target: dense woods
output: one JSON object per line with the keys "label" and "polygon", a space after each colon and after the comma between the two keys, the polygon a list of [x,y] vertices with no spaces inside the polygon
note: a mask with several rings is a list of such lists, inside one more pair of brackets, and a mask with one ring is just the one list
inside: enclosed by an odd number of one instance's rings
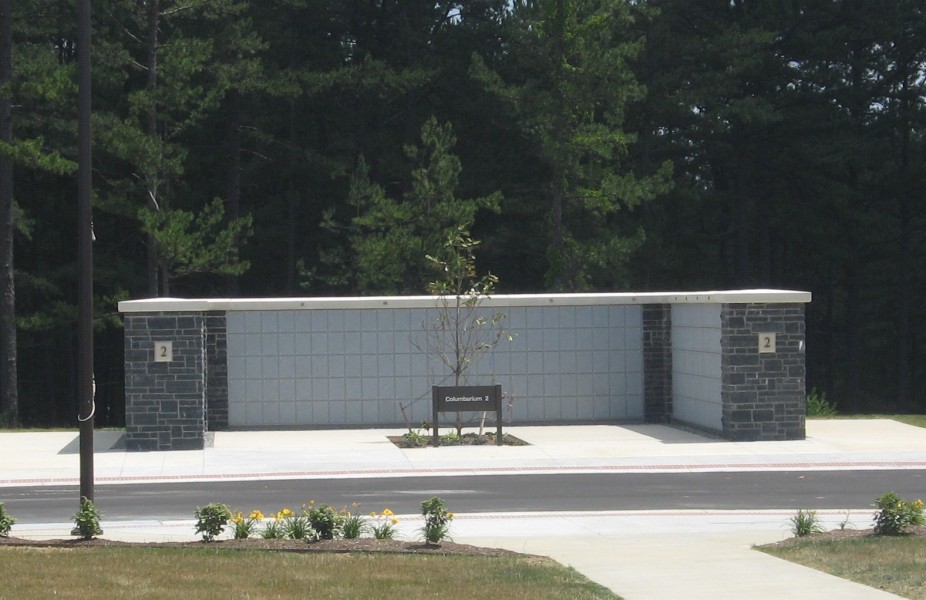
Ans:
{"label": "dense woods", "polygon": [[[808,290],[815,295],[807,313],[808,385],[826,393],[844,412],[925,411],[926,261],[926,3],[921,0],[194,0],[94,0],[93,5],[93,153],[97,425],[122,425],[122,336],[118,300],[163,295],[190,297],[420,294],[435,277],[427,260],[461,224],[478,240],[477,269],[498,275],[497,292],[695,290],[763,287]],[[65,0],[0,0],[0,413],[28,425],[73,425],[77,412],[76,6]]]}

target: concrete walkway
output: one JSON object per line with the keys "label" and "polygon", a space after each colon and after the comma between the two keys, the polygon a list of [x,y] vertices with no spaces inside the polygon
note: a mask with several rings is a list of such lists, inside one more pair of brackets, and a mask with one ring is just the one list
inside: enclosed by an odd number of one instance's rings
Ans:
{"label": "concrete walkway", "polygon": [[[808,421],[808,438],[802,441],[734,443],[703,437],[668,427],[654,425],[510,427],[509,432],[532,444],[524,447],[452,447],[402,450],[385,438],[402,432],[393,430],[217,432],[213,446],[201,451],[130,453],[111,448],[120,438],[117,432],[96,432],[95,478],[98,484],[129,484],[139,482],[395,476],[602,472],[688,472],[764,470],[926,469],[926,430],[888,420],[826,421]],[[630,600],[677,598],[758,599],[787,597],[791,600],[891,598],[895,596],[767,556],[751,547],[790,537],[788,522],[794,511],[646,511],[572,512],[565,512],[457,515],[451,531],[455,541],[549,556]],[[0,457],[16,457],[0,463],[0,496],[16,486],[77,484],[80,469],[75,433],[0,433]],[[104,522],[105,537],[126,540],[194,539],[192,520],[166,522],[141,520],[128,522]],[[66,537],[71,523],[20,524],[13,527],[13,535],[31,538]],[[401,531],[412,539],[421,524],[419,515],[403,515]],[[818,511],[829,529],[846,519],[845,511]],[[860,529],[870,526],[872,514],[851,513],[850,522]]]}

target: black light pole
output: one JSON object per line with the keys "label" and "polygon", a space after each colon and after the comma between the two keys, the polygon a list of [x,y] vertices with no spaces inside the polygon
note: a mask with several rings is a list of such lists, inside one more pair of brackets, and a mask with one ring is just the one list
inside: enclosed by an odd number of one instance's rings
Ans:
{"label": "black light pole", "polygon": [[93,502],[94,496],[93,449],[94,415],[95,411],[93,373],[93,270],[91,201],[92,197],[91,152],[92,133],[90,120],[91,106],[90,92],[91,84],[91,25],[90,21],[91,9],[90,0],[79,0],[78,62],[78,156],[79,252],[79,324],[78,328],[79,406],[78,416],[80,431],[80,496]]}

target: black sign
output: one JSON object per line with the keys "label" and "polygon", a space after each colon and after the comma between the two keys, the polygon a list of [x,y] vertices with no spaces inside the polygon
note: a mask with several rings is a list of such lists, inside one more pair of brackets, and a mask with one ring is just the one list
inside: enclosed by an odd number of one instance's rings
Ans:
{"label": "black sign", "polygon": [[438,424],[439,412],[496,411],[496,445],[502,445],[502,399],[501,385],[492,385],[490,386],[454,386],[450,387],[432,386],[433,421],[433,446],[439,445]]}
{"label": "black sign", "polygon": [[434,386],[432,389],[433,401],[438,411],[443,412],[486,411],[494,411],[500,409],[501,397],[501,385],[492,386],[469,386],[447,387]]}

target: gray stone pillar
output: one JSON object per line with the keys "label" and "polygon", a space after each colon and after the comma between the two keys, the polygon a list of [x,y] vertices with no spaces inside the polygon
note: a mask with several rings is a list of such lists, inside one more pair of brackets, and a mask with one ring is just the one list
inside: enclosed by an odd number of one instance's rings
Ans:
{"label": "gray stone pillar", "polygon": [[723,304],[721,315],[723,437],[733,441],[800,440],[805,438],[805,419],[806,415],[804,338],[805,334],[804,304],[753,303],[749,304]]}
{"label": "gray stone pillar", "polygon": [[126,445],[128,450],[175,450],[202,449],[204,445],[205,417],[205,359],[204,354],[205,324],[202,313],[134,313],[126,315],[124,327],[126,418]]}

